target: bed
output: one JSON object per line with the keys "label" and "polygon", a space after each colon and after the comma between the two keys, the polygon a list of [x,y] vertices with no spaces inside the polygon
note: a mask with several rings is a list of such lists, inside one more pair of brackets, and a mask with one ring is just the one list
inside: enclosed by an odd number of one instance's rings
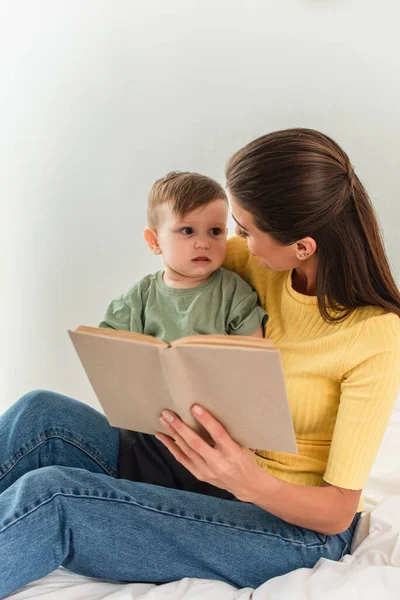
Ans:
{"label": "bed", "polygon": [[186,578],[179,581],[157,586],[150,584],[126,584],[96,580],[75,575],[61,568],[49,575],[26,586],[11,596],[15,600],[24,600],[32,598],[39,600],[159,600],[163,599],[176,600],[184,598],[188,600],[210,599],[227,600],[280,600],[288,598],[292,600],[318,600],[322,597],[326,600],[341,600],[361,598],[365,600],[392,600],[400,598],[400,466],[398,461],[400,456],[400,402],[399,398],[364,492],[366,500],[365,509],[354,536],[351,553],[338,562],[322,559],[311,569],[300,569],[266,582],[255,590],[248,588],[238,589],[218,581]]}

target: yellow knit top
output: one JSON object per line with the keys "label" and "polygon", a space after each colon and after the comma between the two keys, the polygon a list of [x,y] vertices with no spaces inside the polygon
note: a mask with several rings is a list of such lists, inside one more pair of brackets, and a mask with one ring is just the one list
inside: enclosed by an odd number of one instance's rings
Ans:
{"label": "yellow knit top", "polygon": [[[280,350],[286,386],[297,442],[298,454],[271,452],[257,449],[256,458],[259,465],[278,478],[300,485],[319,486],[323,480],[335,486],[356,490],[364,487],[392,412],[400,387],[400,318],[395,314],[385,312],[382,308],[370,306],[356,309],[346,321],[334,324],[326,322],[319,313],[317,298],[298,293],[292,286],[292,271],[277,272],[261,268],[256,257],[249,253],[245,240],[235,237],[228,241],[227,257],[224,266],[238,273],[257,291],[260,302],[269,315],[264,335]],[[362,498],[357,510],[362,510],[363,504]]]}

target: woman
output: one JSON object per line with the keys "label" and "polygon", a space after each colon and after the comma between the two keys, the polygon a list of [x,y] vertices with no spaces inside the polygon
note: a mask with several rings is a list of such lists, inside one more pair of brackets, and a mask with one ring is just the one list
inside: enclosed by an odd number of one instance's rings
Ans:
{"label": "woman", "polygon": [[1,598],[62,565],[76,573],[103,578],[161,583],[188,577],[219,579],[239,587],[257,587],[268,579],[300,567],[311,567],[322,557],[338,560],[347,552],[362,508],[361,492],[378,449],[400,387],[400,294],[391,276],[372,206],[345,153],[329,138],[313,130],[295,129],[266,135],[245,146],[227,164],[227,185],[240,238],[231,240],[225,266],[237,271],[256,289],[269,317],[265,334],[280,348],[299,451],[297,455],[242,449],[206,410],[195,416],[210,433],[216,444],[211,448],[174,414],[164,415],[169,423],[169,435],[139,436],[133,447],[133,481],[118,478],[119,432],[108,425],[104,417],[86,405],[51,392],[34,392],[20,399],[0,420],[0,530]]}

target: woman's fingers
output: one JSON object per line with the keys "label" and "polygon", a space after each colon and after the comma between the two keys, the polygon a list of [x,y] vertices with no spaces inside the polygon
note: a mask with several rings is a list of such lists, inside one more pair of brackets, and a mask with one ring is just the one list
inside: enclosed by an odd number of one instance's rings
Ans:
{"label": "woman's fingers", "polygon": [[213,448],[206,442],[192,429],[181,420],[176,414],[171,411],[163,411],[160,421],[166,429],[169,435],[174,439],[176,443],[191,461],[195,465],[199,468],[203,467],[205,459],[210,459]]}
{"label": "woman's fingers", "polygon": [[[161,416],[160,421],[161,423],[168,432],[168,434],[175,442],[180,449],[191,459],[195,458],[194,453],[187,442],[185,440],[179,433],[176,429],[172,427],[172,424],[170,424]],[[178,420],[176,417],[175,420],[175,426]]]}
{"label": "woman's fingers", "polygon": [[236,450],[238,445],[232,438],[220,422],[210,413],[202,407],[196,404],[191,407],[192,413],[195,417],[210,435],[215,442],[226,451],[232,450]]}

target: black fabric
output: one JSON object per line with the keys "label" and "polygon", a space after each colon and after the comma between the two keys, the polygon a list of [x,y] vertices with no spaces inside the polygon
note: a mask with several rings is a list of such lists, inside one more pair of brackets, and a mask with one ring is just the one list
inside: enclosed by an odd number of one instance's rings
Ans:
{"label": "black fabric", "polygon": [[178,462],[164,445],[152,435],[120,429],[120,448],[118,468],[118,478],[146,483],[208,495],[226,499],[235,500],[235,496],[227,491],[200,481]]}

